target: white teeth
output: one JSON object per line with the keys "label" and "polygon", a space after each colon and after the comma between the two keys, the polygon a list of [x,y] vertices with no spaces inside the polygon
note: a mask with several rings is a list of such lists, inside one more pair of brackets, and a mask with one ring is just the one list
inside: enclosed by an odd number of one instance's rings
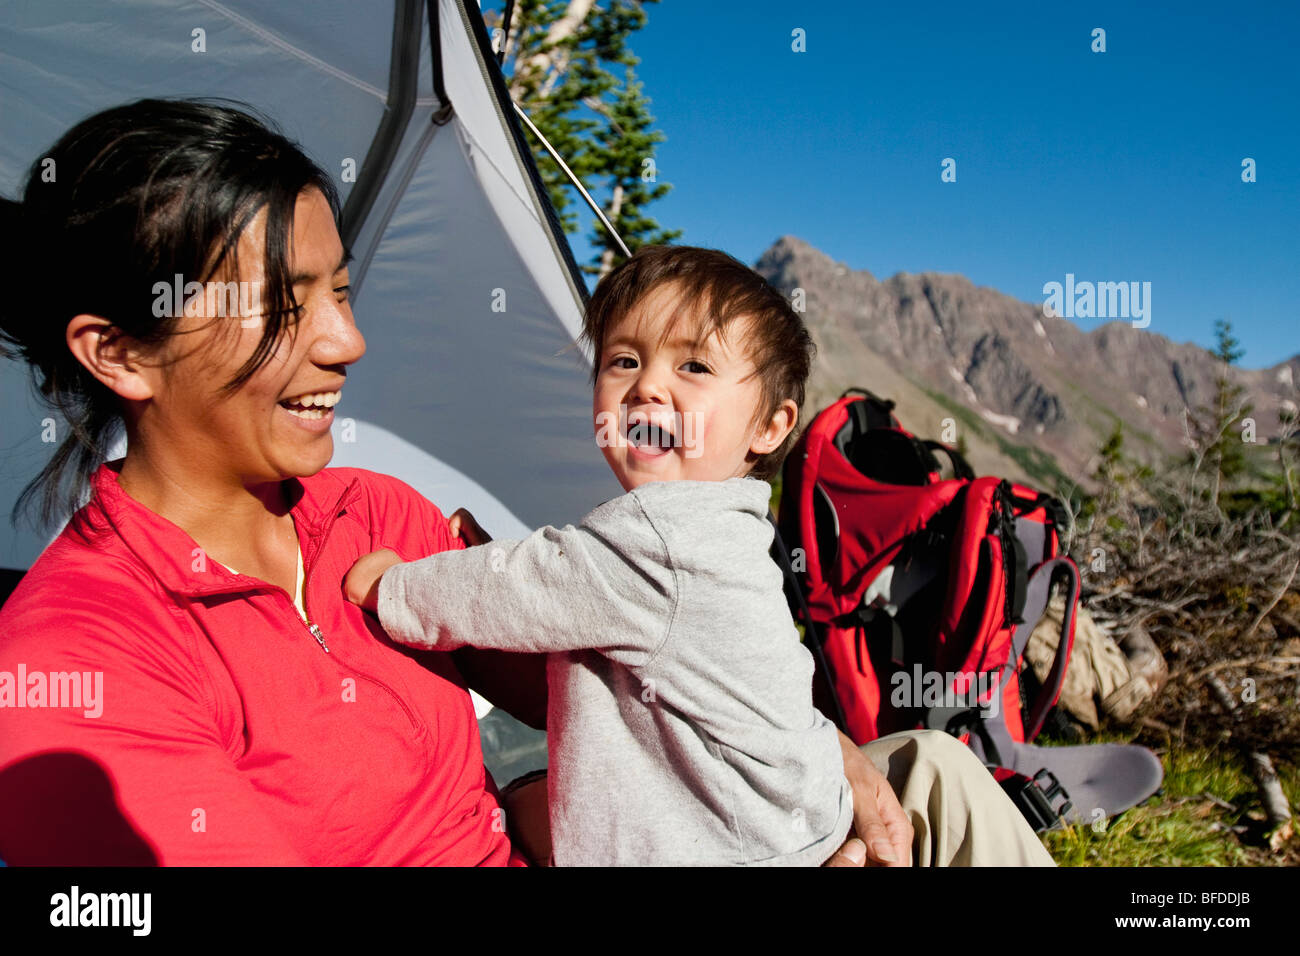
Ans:
{"label": "white teeth", "polygon": [[302,395],[292,399],[286,400],[286,404],[295,404],[308,407],[313,406],[326,409],[334,407],[341,399],[341,391],[333,391],[331,392],[313,393]]}
{"label": "white teeth", "polygon": [[325,417],[329,409],[319,408],[312,408],[300,410],[290,408],[288,411],[295,416],[312,420],[318,420]]}

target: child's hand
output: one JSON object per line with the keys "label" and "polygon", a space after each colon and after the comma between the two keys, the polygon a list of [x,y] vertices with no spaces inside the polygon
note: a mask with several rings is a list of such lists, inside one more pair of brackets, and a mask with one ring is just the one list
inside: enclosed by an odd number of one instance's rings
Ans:
{"label": "child's hand", "polygon": [[396,564],[401,563],[401,559],[394,551],[382,549],[365,555],[358,559],[345,577],[343,584],[345,595],[348,600],[373,614],[377,614],[378,585],[381,577],[386,570]]}
{"label": "child's hand", "polygon": [[451,517],[449,521],[449,531],[453,537],[462,537],[470,547],[492,542],[492,537],[481,528],[468,510],[462,508],[457,510]]}

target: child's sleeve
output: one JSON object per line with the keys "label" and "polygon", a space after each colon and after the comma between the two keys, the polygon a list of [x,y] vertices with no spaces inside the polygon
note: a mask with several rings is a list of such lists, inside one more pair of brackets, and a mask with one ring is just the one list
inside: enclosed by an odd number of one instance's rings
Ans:
{"label": "child's sleeve", "polygon": [[555,652],[593,648],[630,667],[643,665],[665,641],[680,592],[666,547],[634,496],[624,495],[594,510],[578,527],[543,528],[523,540],[493,542],[461,551],[441,553],[390,568],[381,578],[378,599],[379,621],[394,640],[411,645],[448,650],[464,645],[514,651]]}

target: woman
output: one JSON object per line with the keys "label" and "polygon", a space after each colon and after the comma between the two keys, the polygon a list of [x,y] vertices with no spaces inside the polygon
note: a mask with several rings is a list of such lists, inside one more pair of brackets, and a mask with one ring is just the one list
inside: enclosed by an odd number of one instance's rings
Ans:
{"label": "woman", "polygon": [[[461,650],[450,656],[398,650],[339,590],[345,572],[361,554],[388,547],[407,560],[463,544],[438,509],[396,479],[357,469],[330,469],[332,407],[346,392],[347,370],[366,350],[353,319],[334,185],[296,146],[242,111],[205,103],[144,101],[93,116],[67,133],[51,151],[60,178],[49,184],[34,169],[21,203],[3,202],[3,234],[11,238],[10,270],[26,279],[0,316],[5,342],[31,366],[43,396],[67,418],[71,432],[25,496],[47,519],[88,485],[92,497],[34,565],[0,613],[0,858],[10,863],[323,864],[504,864],[525,862],[508,837],[494,784],[484,770],[468,686],[536,727],[544,720],[545,672],[539,659]],[[848,744],[845,770],[854,786],[857,828],[876,860],[906,864],[913,830],[883,775]],[[961,858],[938,844],[966,825],[940,825],[922,854]],[[124,459],[102,463],[118,427],[128,436]],[[536,786],[511,821],[539,819]],[[852,839],[839,863],[861,866],[868,847]],[[545,833],[524,832],[522,845],[544,849]]]}

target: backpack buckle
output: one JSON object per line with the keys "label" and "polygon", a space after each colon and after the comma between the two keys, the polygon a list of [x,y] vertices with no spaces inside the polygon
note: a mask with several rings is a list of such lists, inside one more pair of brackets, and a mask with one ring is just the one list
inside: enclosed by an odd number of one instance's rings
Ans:
{"label": "backpack buckle", "polygon": [[1042,768],[1031,778],[1021,774],[1014,774],[999,782],[1002,787],[1036,831],[1041,832],[1054,828],[1072,807],[1068,793],[1053,773],[1048,768]]}

